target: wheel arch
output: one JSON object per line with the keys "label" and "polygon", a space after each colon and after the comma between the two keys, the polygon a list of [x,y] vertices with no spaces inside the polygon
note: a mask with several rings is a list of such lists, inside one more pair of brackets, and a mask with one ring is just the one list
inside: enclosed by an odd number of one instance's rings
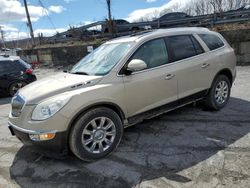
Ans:
{"label": "wheel arch", "polygon": [[23,82],[27,84],[28,84],[28,82],[24,80],[20,80],[17,79],[13,80],[10,82],[9,83],[6,88],[6,90],[9,94],[10,87],[15,83],[19,82]]}
{"label": "wheel arch", "polygon": [[116,112],[121,119],[121,121],[125,120],[125,115],[123,111],[119,105],[109,102],[99,102],[101,103],[96,103],[86,107],[82,109],[74,116],[70,122],[67,130],[68,134],[68,138],[69,138],[69,134],[74,124],[79,118],[82,115],[86,112],[93,109],[100,107],[104,107],[109,108]]}
{"label": "wheel arch", "polygon": [[141,29],[137,26],[134,26],[130,29],[133,31],[137,31]]}
{"label": "wheel arch", "polygon": [[224,75],[228,77],[230,81],[230,82],[232,86],[233,80],[233,75],[230,69],[225,68],[225,69],[220,70],[215,76],[211,85],[212,88],[212,83],[213,85],[214,81],[218,75]]}

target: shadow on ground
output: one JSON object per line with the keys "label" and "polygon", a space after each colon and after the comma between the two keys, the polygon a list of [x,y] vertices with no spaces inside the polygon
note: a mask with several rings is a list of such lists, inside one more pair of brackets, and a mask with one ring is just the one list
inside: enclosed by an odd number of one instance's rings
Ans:
{"label": "shadow on ground", "polygon": [[205,111],[200,107],[188,106],[174,111],[132,127],[125,130],[124,136],[122,142],[118,148],[113,154],[106,158],[92,163],[85,163],[80,161],[73,157],[63,160],[57,160],[45,157],[35,153],[28,147],[22,147],[18,152],[10,169],[10,176],[22,187],[69,187],[130,187],[144,181],[162,177],[179,182],[188,182],[192,180],[177,174],[180,171],[190,167],[207,159],[215,154],[219,151],[224,149],[250,132],[250,102],[235,98],[231,98],[230,102],[226,108],[218,112],[211,112]]}
{"label": "shadow on ground", "polygon": [[9,104],[11,101],[11,97],[6,94],[2,93],[0,93],[0,105],[2,105]]}
{"label": "shadow on ground", "polygon": [[11,103],[11,99],[9,96],[8,98],[4,97],[5,98],[1,97],[0,98],[0,105],[3,105]]}

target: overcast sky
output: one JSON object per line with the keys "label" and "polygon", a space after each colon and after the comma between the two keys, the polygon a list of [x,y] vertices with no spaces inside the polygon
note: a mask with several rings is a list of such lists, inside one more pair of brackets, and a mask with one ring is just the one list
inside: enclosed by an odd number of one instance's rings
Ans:
{"label": "overcast sky", "polygon": [[[105,19],[107,12],[105,0],[33,0],[28,0],[30,14],[33,24],[35,35],[42,32],[46,36],[53,35],[56,31],[61,32],[67,30],[71,26],[77,26]],[[131,21],[137,20],[146,14],[150,16],[150,13],[159,13],[164,9],[175,5],[184,6],[186,2],[191,0],[113,0],[112,10],[114,18],[122,18]],[[5,40],[11,40],[28,37],[28,29],[26,23],[26,16],[23,4],[23,0],[0,0],[0,24],[3,28],[5,32]]]}

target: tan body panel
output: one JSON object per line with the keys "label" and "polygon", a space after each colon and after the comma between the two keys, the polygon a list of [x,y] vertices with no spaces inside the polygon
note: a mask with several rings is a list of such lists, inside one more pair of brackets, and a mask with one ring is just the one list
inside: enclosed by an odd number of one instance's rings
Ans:
{"label": "tan body panel", "polygon": [[[60,78],[60,86],[53,86],[63,92],[70,93],[72,97],[68,103],[57,113],[49,119],[42,121],[31,121],[32,112],[36,104],[50,96],[57,95],[59,92],[52,91],[53,83],[58,83],[58,81],[51,82],[50,88],[52,90],[44,92],[40,97],[38,92],[34,98],[30,93],[36,86],[36,82],[28,87],[23,89],[21,92],[25,96],[26,100],[35,105],[25,106],[20,117],[12,117],[10,114],[9,121],[14,125],[33,130],[56,130],[61,132],[67,130],[72,119],[80,112],[85,109],[94,105],[105,103],[115,104],[123,111],[125,118],[124,123],[128,118],[136,115],[177,100],[190,95],[210,88],[214,78],[219,71],[226,69],[230,70],[234,78],[236,75],[236,59],[233,50],[224,39],[218,34],[205,29],[199,29],[177,29],[161,30],[157,32],[140,37],[124,38],[115,40],[107,43],[134,41],[136,44],[130,50],[111,71],[106,75],[87,79],[87,76],[83,76],[83,82],[93,80],[93,84],[87,85],[80,88],[69,89],[74,83],[71,81],[65,83],[67,89],[64,89],[61,81],[66,78]],[[153,39],[177,35],[183,35],[189,34],[194,36],[200,43],[205,51],[203,54],[176,62],[128,75],[118,75],[121,69],[135,51],[144,43]],[[224,41],[225,46],[210,52],[207,46],[201,40],[196,33],[212,33],[220,37]],[[73,77],[78,84],[81,78],[81,74]],[[166,75],[175,75],[171,80],[166,79]],[[210,64],[205,68],[201,68],[205,64]],[[44,82],[48,83],[50,78]]]}

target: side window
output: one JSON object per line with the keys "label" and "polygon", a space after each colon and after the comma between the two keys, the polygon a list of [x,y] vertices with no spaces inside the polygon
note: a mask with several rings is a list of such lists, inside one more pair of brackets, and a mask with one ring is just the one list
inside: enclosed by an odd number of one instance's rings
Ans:
{"label": "side window", "polygon": [[154,40],[147,42],[140,47],[135,53],[130,60],[134,59],[138,59],[143,60],[147,65],[147,69],[152,68],[163,65],[168,63],[168,55],[164,39],[158,39]]}
{"label": "side window", "polygon": [[4,74],[5,70],[4,71],[5,68],[2,61],[1,63],[0,61],[0,76]]}
{"label": "side window", "polygon": [[176,36],[167,37],[167,43],[169,51],[171,54],[171,62],[176,61],[184,59],[197,55],[197,53],[195,47],[191,38],[191,36],[186,35]]}
{"label": "side window", "polygon": [[206,44],[210,50],[214,50],[223,46],[224,46],[224,43],[223,42],[218,36],[210,34],[199,34],[199,35],[201,38]]}
{"label": "side window", "polygon": [[198,55],[204,53],[204,49],[203,49],[198,41],[192,36],[191,35],[191,39],[195,48],[197,56]]}
{"label": "side window", "polygon": [[0,75],[9,74],[9,73],[13,73],[17,72],[17,68],[14,66],[13,65],[11,61],[7,61],[5,62],[1,62],[0,65]]}

